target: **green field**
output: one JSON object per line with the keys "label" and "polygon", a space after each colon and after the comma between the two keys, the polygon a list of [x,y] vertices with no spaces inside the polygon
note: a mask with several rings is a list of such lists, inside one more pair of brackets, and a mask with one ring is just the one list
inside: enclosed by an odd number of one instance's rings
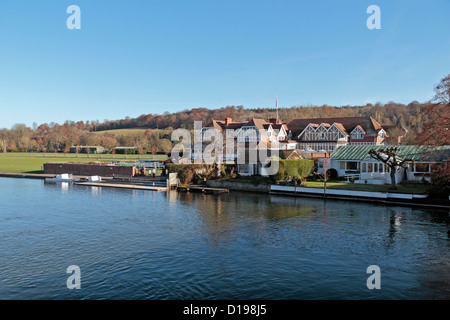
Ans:
{"label": "green field", "polygon": [[131,160],[161,158],[168,158],[164,155],[119,155],[103,154],[95,155],[79,154],[43,153],[0,153],[0,172],[27,173],[38,173],[42,172],[43,164],[49,162],[83,162],[106,161]]}
{"label": "green field", "polygon": [[128,129],[114,129],[112,130],[98,131],[94,133],[101,134],[108,133],[113,135],[116,136],[133,136],[137,134],[142,134],[148,129],[142,128],[132,128]]}

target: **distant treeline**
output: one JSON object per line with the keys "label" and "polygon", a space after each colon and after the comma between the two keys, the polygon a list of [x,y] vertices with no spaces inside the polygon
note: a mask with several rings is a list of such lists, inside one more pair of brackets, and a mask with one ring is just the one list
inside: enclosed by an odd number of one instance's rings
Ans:
{"label": "distant treeline", "polygon": [[[228,117],[236,121],[247,121],[252,118],[261,118],[267,120],[276,117],[276,108],[269,108],[247,109],[241,106],[228,106],[218,109],[197,108],[174,113],[167,112],[162,115],[145,114],[135,118],[127,117],[121,120],[89,121],[67,121],[63,124],[51,123],[38,125],[34,123],[32,129],[22,124],[16,124],[10,129],[0,129],[0,150],[5,151],[56,151],[66,152],[74,145],[102,146],[110,150],[116,146],[135,146],[143,153],[169,152],[173,146],[170,140],[172,130],[178,128],[193,129],[194,121],[202,121],[204,126],[210,124],[213,119],[221,120]],[[356,116],[371,116],[383,125],[403,125],[409,132],[405,143],[414,143],[416,135],[423,130],[422,124],[430,121],[428,113],[424,112],[425,104],[414,101],[407,105],[391,102],[384,104],[378,103],[374,105],[333,107],[325,105],[321,106],[300,106],[288,108],[279,108],[278,112],[280,120],[286,123],[293,119],[302,118],[337,117]],[[143,128],[147,129],[131,134],[113,134],[102,131],[118,129],[129,129],[131,128]]]}
{"label": "distant treeline", "polygon": [[[326,105],[320,106],[299,106],[287,108],[279,108],[278,112],[280,120],[284,122],[288,122],[293,119],[302,118],[336,117],[357,116],[371,116],[383,125],[401,125],[417,134],[422,130],[422,123],[427,121],[427,115],[423,113],[424,104],[414,101],[407,105],[391,102],[384,104],[378,103],[374,105],[368,104],[361,106],[349,106],[335,107]],[[144,114],[136,118],[127,118],[120,120],[108,120],[101,123],[96,123],[95,126],[88,124],[89,129],[99,131],[115,129],[134,128],[138,127],[154,129],[175,128],[181,128],[192,129],[194,121],[203,121],[204,125],[211,123],[213,119],[220,120],[230,117],[235,121],[246,121],[252,118],[262,118],[266,120],[276,117],[276,108],[270,108],[247,109],[242,106],[229,106],[218,109],[196,108],[174,113],[167,112],[162,115]]]}

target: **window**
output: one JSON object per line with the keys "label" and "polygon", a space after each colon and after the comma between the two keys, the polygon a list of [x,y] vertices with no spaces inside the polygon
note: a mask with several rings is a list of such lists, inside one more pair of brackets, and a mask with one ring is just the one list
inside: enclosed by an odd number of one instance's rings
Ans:
{"label": "window", "polygon": [[346,163],[347,162],[343,161],[341,162],[340,163],[340,169],[343,170],[346,168]]}
{"label": "window", "polygon": [[415,172],[429,172],[429,164],[427,163],[417,163],[415,164],[416,168]]}
{"label": "window", "polygon": [[362,163],[362,172],[367,172],[367,164],[366,163]]}
{"label": "window", "polygon": [[368,163],[368,171],[369,173],[373,172],[373,164],[372,163]]}
{"label": "window", "polygon": [[318,153],[319,151],[323,150],[323,146],[322,145],[318,145],[317,148]]}
{"label": "window", "polygon": [[377,172],[378,172],[378,163],[375,163],[374,166],[374,170],[372,171]]}
{"label": "window", "polygon": [[358,168],[358,163],[356,162],[347,162],[347,170],[357,170]]}

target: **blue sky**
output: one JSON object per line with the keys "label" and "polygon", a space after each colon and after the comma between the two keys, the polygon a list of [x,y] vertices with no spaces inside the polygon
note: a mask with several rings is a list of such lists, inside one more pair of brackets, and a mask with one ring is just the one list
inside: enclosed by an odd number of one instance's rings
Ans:
{"label": "blue sky", "polygon": [[[11,127],[15,122],[24,124],[88,120],[120,119],[150,113],[174,112],[197,107],[218,108],[230,105],[242,105],[247,108],[273,107],[277,95],[280,107],[329,104],[339,106],[392,101],[404,103],[429,100],[433,95],[433,88],[450,70],[450,0],[421,1],[337,0],[317,1],[284,0],[194,0],[164,1],[48,0],[42,1],[0,0],[0,127]],[[74,4],[81,8],[81,30],[70,30],[66,27],[67,7]],[[366,8],[373,3],[381,8],[381,30],[368,30]]]}

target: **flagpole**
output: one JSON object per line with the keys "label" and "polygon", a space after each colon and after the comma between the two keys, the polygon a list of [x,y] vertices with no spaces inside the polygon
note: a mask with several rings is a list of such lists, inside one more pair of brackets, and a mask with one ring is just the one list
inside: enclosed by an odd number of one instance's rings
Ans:
{"label": "flagpole", "polygon": [[277,123],[279,118],[278,115],[278,98],[276,95],[276,115]]}

